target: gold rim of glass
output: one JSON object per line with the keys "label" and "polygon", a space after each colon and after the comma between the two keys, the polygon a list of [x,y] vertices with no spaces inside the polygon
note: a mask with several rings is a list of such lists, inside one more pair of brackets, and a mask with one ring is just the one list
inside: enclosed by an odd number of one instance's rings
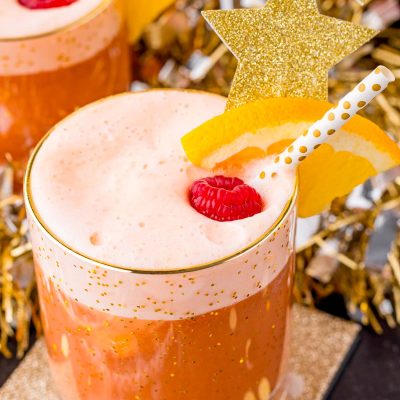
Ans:
{"label": "gold rim of glass", "polygon": [[[35,159],[46,139],[56,130],[58,126],[71,117],[94,104],[97,104],[108,100],[111,98],[135,94],[134,92],[126,92],[104,98],[82,107],[65,118],[48,131],[35,148],[29,160],[26,171],[24,181],[24,196],[26,208],[36,223],[47,237],[65,251],[86,262],[107,269],[117,270],[132,273],[147,275],[163,275],[187,273],[206,269],[223,264],[245,254],[261,243],[269,238],[280,226],[290,212],[292,211],[296,204],[298,191],[298,175],[295,176],[294,181],[293,190],[281,213],[270,227],[257,239],[245,247],[224,257],[205,263],[194,265],[187,267],[169,267],[165,269],[154,269],[152,270],[141,268],[121,266],[95,259],[82,253],[71,247],[52,232],[50,228],[44,222],[34,204],[33,198],[30,187],[30,177]],[[222,97],[216,94],[198,90],[184,89],[149,89],[148,91],[179,91],[199,93],[215,96]]]}
{"label": "gold rim of glass", "polygon": [[101,0],[99,4],[94,8],[90,11],[82,16],[77,20],[73,22],[56,29],[50,30],[50,31],[35,35],[21,36],[13,38],[0,38],[0,43],[14,42],[18,42],[30,40],[38,39],[46,37],[65,32],[71,30],[76,29],[97,17],[99,15],[109,6],[117,0]]}

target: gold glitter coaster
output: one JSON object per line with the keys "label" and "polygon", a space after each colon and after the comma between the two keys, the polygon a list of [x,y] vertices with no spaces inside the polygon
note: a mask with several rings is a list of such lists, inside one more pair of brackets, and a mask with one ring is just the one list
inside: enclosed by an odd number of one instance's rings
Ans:
{"label": "gold glitter coaster", "polygon": [[340,319],[325,313],[299,305],[295,305],[293,315],[293,327],[291,349],[290,372],[290,384],[289,388],[293,399],[310,400],[322,400],[326,394],[357,338],[361,328],[358,324]]}
{"label": "gold glitter coaster", "polygon": [[[293,315],[292,352],[290,365],[289,384],[288,389],[291,395],[290,399],[301,400],[322,400],[347,355],[361,328],[357,324],[339,319],[318,311],[295,305]],[[0,399],[5,400],[59,400],[53,385],[47,363],[47,357],[44,342],[41,338],[35,345],[6,383],[0,390]]]}

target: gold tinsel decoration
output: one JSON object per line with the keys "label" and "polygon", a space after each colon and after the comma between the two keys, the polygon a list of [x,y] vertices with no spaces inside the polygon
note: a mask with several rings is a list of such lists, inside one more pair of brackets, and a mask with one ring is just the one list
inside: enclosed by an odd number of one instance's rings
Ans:
{"label": "gold tinsel decoration", "polygon": [[8,343],[11,338],[15,339],[17,343],[17,356],[21,358],[28,347],[31,322],[32,321],[39,335],[41,328],[35,282],[32,259],[31,246],[28,239],[28,227],[22,195],[14,193],[20,192],[19,183],[15,183],[17,172],[22,169],[10,160],[0,169],[0,299],[1,303],[0,316],[0,352],[6,357],[12,356]]}
{"label": "gold tinsel decoration", "polygon": [[[388,256],[379,265],[371,266],[366,263],[366,254],[380,218],[387,213],[400,220],[400,179],[393,172],[372,180],[372,188],[379,184],[381,189],[369,202],[369,207],[350,206],[347,198],[337,199],[319,221],[317,230],[298,251],[295,297],[298,302],[317,307],[321,300],[332,294],[338,294],[343,297],[349,316],[381,334],[383,321],[392,328],[400,323],[400,228],[394,236]],[[237,64],[234,58],[200,16],[200,11],[218,9],[222,3],[236,8],[241,6],[241,0],[177,0],[174,5],[167,9],[146,27],[140,39],[133,48],[135,81],[132,88],[164,87],[195,88],[228,95]],[[329,87],[331,99],[334,103],[380,63],[388,65],[399,80],[363,111],[363,115],[377,123],[396,139],[400,140],[400,29],[395,23],[400,17],[400,8],[397,0],[320,0],[319,5],[322,14],[383,30],[375,39],[348,57],[330,72]],[[37,296],[22,196],[13,187],[15,167],[11,161],[0,171],[0,349],[3,356],[10,357],[9,340],[17,340],[17,356],[21,357],[28,347],[30,327],[41,333]],[[253,6],[264,6],[263,0],[253,0]]]}

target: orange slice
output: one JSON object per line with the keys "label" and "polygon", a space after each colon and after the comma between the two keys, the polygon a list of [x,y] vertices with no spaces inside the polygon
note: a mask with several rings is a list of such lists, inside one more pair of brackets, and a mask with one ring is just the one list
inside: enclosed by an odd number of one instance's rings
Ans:
{"label": "orange slice", "polygon": [[151,22],[164,10],[169,6],[174,3],[174,0],[159,0],[155,1],[143,0],[137,0],[133,1],[127,1],[123,4],[126,6],[126,13],[129,31],[129,38],[131,43],[136,42],[145,27]]}
{"label": "orange slice", "polygon": [[[206,122],[183,137],[182,143],[189,160],[194,164],[210,170],[222,167],[242,165],[252,159],[278,153],[287,146],[314,122],[322,117],[326,111],[333,106],[328,102],[306,99],[284,98],[262,100],[248,104],[225,113]],[[314,215],[324,210],[334,198],[347,194],[356,186],[372,176],[400,164],[400,148],[377,125],[362,117],[356,116],[338,132],[309,156],[299,167],[299,215],[303,217]]]}

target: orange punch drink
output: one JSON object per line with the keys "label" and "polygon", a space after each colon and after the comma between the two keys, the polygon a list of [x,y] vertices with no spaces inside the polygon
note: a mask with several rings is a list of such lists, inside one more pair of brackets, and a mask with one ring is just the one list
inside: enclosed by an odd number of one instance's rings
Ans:
{"label": "orange punch drink", "polygon": [[[45,335],[52,372],[63,400],[170,400],[283,399],[285,395],[284,383],[287,364],[294,257],[294,239],[296,208],[296,178],[290,174],[281,174],[274,188],[256,187],[262,208],[253,216],[221,221],[207,217],[193,208],[188,195],[192,183],[210,175],[210,171],[194,166],[188,159],[181,145],[181,138],[189,131],[224,111],[226,99],[216,95],[191,91],[155,90],[141,93],[117,95],[84,107],[56,125],[38,146],[28,167],[25,190]],[[231,184],[252,175],[253,163],[235,172],[236,178],[226,178]],[[250,191],[248,187],[238,184],[243,191]]]}
{"label": "orange punch drink", "polygon": [[102,97],[127,90],[129,83],[129,68],[127,39],[122,17],[115,0],[1,0],[0,5],[0,155],[3,160],[6,153],[10,153],[14,159],[22,161],[26,160],[32,147],[36,144],[52,125],[79,107]]}

